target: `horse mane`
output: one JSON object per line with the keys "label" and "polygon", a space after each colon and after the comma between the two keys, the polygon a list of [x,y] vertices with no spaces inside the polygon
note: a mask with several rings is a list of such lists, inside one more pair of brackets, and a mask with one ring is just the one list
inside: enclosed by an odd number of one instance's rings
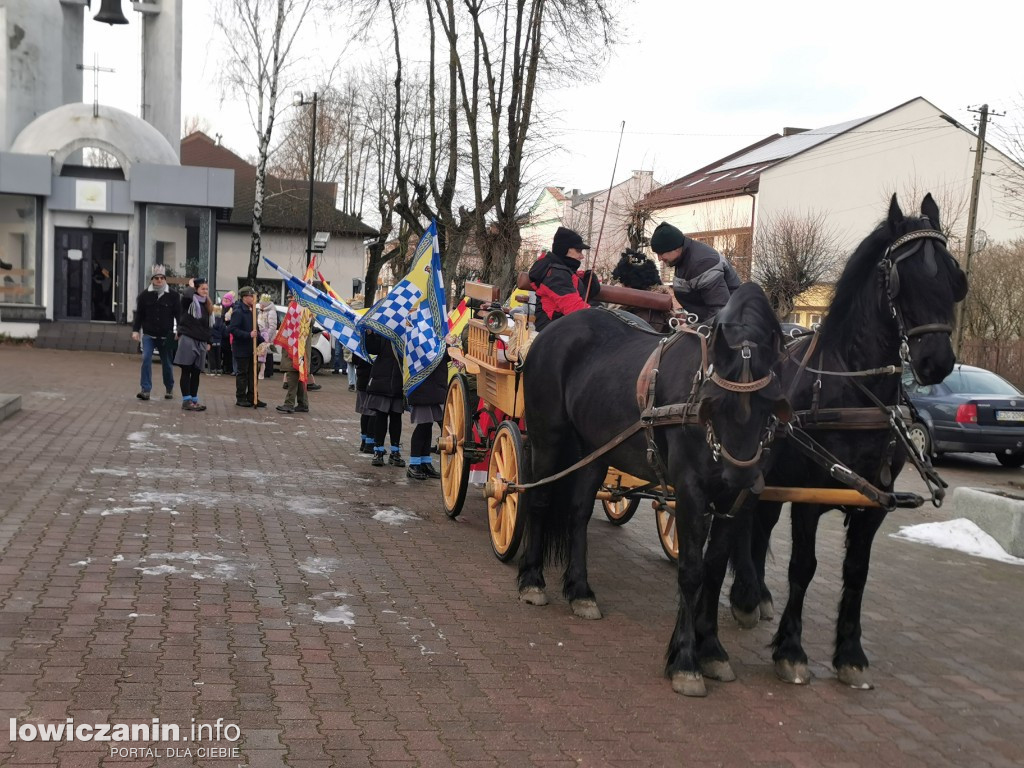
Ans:
{"label": "horse mane", "polygon": [[[870,329],[864,327],[863,318],[881,317],[878,311],[881,299],[881,278],[878,272],[878,266],[887,248],[895,239],[908,232],[932,226],[928,219],[905,217],[894,227],[888,220],[883,220],[859,245],[850,257],[837,283],[832,301],[821,329],[821,342],[834,349],[850,349],[854,344],[873,343],[866,335]],[[849,322],[850,318],[858,318],[858,322]]]}

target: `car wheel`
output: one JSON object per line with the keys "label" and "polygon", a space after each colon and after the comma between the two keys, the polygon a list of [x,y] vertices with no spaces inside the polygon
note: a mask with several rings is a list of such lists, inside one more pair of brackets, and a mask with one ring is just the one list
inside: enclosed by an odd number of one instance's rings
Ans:
{"label": "car wheel", "polygon": [[323,366],[324,360],[322,353],[316,349],[312,349],[310,370],[313,374],[317,374]]}
{"label": "car wheel", "polygon": [[919,422],[915,422],[908,428],[908,435],[912,444],[918,449],[923,456],[929,456],[931,451],[931,440],[926,426]]}
{"label": "car wheel", "polygon": [[999,453],[995,454],[998,461],[1003,467],[1018,468],[1024,465],[1024,451],[1020,451],[1013,453]]}

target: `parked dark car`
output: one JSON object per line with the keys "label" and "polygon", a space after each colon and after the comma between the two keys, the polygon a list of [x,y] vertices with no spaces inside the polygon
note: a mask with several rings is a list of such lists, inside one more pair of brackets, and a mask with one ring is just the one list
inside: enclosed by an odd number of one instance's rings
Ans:
{"label": "parked dark car", "polygon": [[936,456],[948,452],[992,452],[1004,467],[1021,467],[1024,463],[1024,394],[1015,386],[991,371],[960,363],[946,379],[936,385],[917,385],[907,373],[903,379],[909,396],[921,419],[910,426],[910,438],[924,452]]}
{"label": "parked dark car", "polygon": [[812,333],[811,329],[796,323],[786,322],[782,322],[780,325],[783,332],[787,337],[794,339],[806,334]]}

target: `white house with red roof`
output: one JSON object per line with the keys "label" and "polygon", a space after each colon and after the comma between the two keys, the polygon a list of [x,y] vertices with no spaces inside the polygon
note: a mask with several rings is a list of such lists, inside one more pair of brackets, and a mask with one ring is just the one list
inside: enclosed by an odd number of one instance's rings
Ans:
{"label": "white house with red roof", "polygon": [[[813,130],[789,129],[766,138],[655,190],[642,203],[653,210],[652,228],[662,221],[668,221],[690,236],[709,243],[731,259],[742,275],[749,276],[751,247],[758,220],[782,214],[824,213],[845,246],[852,250],[885,215],[890,196],[896,192],[905,211],[916,211],[924,194],[931,191],[947,220],[942,225],[953,234],[951,250],[962,248],[975,158],[976,134],[920,96],[881,113]],[[1019,176],[1021,169],[1008,157],[990,145],[986,147],[978,209],[977,230],[984,231],[987,242],[1007,241],[1024,235],[1023,222],[1012,217],[1005,177]]]}

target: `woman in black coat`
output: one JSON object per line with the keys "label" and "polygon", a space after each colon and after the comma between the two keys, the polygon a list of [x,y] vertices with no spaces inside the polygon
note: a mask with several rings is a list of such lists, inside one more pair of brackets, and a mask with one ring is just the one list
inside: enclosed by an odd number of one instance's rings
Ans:
{"label": "woman in black coat", "polygon": [[205,367],[207,353],[211,336],[211,317],[213,310],[213,305],[209,295],[209,285],[204,278],[193,278],[181,298],[181,315],[178,322],[178,344],[173,363],[181,368],[180,385],[182,396],[182,409],[188,411],[206,411],[206,406],[198,403],[199,378]]}
{"label": "woman in black coat", "polygon": [[401,418],[404,408],[402,362],[395,354],[391,341],[367,329],[365,340],[366,351],[376,356],[372,364],[366,391],[366,407],[373,412],[374,424],[374,451],[373,466],[383,466],[385,462],[385,437],[390,436],[390,452],[388,463],[399,468],[406,465],[400,454]]}

